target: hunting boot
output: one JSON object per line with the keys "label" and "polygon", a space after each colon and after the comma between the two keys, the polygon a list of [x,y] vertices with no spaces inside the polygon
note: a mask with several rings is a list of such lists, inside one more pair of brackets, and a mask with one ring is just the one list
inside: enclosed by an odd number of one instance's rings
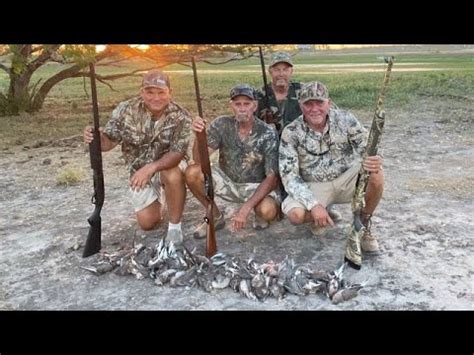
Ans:
{"label": "hunting boot", "polygon": [[368,214],[362,213],[364,220],[365,231],[361,239],[361,250],[367,253],[377,253],[379,250],[379,245],[377,239],[371,232],[371,224],[372,226],[371,219],[372,215]]}
{"label": "hunting boot", "polygon": [[[208,225],[206,221],[205,221],[197,227],[193,233],[193,237],[197,239],[202,239],[206,238],[207,234],[207,225]],[[225,222],[223,213],[221,213],[220,216],[214,218],[214,227],[215,231],[222,230],[225,226]]]}

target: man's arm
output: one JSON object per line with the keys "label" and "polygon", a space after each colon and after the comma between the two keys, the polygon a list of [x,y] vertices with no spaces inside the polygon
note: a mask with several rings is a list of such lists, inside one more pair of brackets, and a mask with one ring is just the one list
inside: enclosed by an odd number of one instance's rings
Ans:
{"label": "man's arm", "polygon": [[[101,145],[101,150],[102,152],[106,152],[111,150],[117,146],[118,142],[112,140],[106,135],[102,132],[102,127],[98,130],[100,131]],[[90,144],[93,140],[93,127],[91,126],[86,126],[83,133],[84,142],[88,144]]]}
{"label": "man's arm", "polygon": [[299,161],[297,147],[296,132],[290,129],[284,128],[282,135],[279,150],[279,166],[281,179],[287,193],[294,199],[303,204],[308,211],[309,211],[318,204],[318,201],[306,183],[300,175],[299,166]]}
{"label": "man's arm", "polygon": [[345,118],[345,123],[347,126],[347,132],[348,140],[352,146],[355,151],[362,156],[365,151],[367,143],[368,133],[367,131],[357,119],[354,115],[348,112]]}
{"label": "man's arm", "polygon": [[253,194],[239,209],[232,218],[232,227],[234,231],[236,231],[244,227],[246,223],[248,216],[253,208],[259,204],[268,194],[278,186],[278,179],[277,175],[272,173],[265,178],[259,185],[256,190]]}
{"label": "man's arm", "polygon": [[133,190],[137,189],[139,190],[145,187],[147,183],[151,180],[152,176],[157,172],[165,170],[178,166],[180,162],[184,157],[184,153],[171,151],[166,153],[159,159],[153,162],[149,163],[145,165],[134,173],[130,179],[130,186]]}
{"label": "man's arm", "polygon": [[244,203],[242,207],[247,205],[249,211],[257,205],[272,191],[278,186],[278,179],[276,174],[270,174],[261,182],[252,196]]}
{"label": "man's arm", "polygon": [[[352,114],[349,114],[348,119],[348,138],[355,151],[362,156],[366,150],[368,135],[367,131]],[[362,163],[365,170],[372,173],[377,173],[382,167],[382,154],[379,154],[375,156],[367,156]]]}

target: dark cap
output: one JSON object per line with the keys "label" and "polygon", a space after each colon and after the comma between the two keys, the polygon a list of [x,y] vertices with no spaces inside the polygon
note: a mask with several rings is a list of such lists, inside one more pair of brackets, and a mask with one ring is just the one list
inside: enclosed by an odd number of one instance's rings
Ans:
{"label": "dark cap", "polygon": [[242,96],[240,95],[246,96],[253,100],[255,100],[255,92],[254,88],[247,84],[241,84],[232,88],[230,92],[230,98],[231,100],[237,96]]}
{"label": "dark cap", "polygon": [[161,71],[159,70],[151,70],[144,75],[142,82],[142,88],[152,87],[161,88],[170,88],[170,84],[169,77]]}

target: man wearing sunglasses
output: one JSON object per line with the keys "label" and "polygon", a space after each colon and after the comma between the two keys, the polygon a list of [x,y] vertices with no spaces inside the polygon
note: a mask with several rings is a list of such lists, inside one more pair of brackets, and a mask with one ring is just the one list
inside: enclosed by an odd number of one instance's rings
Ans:
{"label": "man wearing sunglasses", "polygon": [[370,173],[366,196],[366,205],[363,211],[363,223],[368,228],[361,240],[362,250],[366,252],[377,252],[379,248],[377,240],[370,232],[370,219],[382,196],[384,181],[381,156],[367,156],[361,164],[367,141],[367,131],[350,112],[332,107],[327,87],[319,82],[311,82],[302,85],[298,99],[303,114],[283,129],[279,151],[279,168],[283,184],[289,196],[282,202],[282,210],[293,224],[311,223],[311,229],[314,235],[322,234],[326,227],[335,225],[328,211],[328,206],[351,202],[354,194],[358,173],[362,164],[363,168]]}

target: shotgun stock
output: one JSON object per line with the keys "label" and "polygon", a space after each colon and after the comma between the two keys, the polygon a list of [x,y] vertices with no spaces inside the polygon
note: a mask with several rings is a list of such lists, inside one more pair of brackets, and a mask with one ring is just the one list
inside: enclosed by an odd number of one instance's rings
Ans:
{"label": "shotgun stock", "polygon": [[[207,224],[206,247],[206,257],[210,258],[217,253],[217,246],[215,233],[213,205],[214,207],[214,193],[211,168],[210,164],[206,130],[204,129],[203,131],[196,134],[201,170],[204,176],[204,186],[207,203],[206,215],[204,219]],[[194,80],[198,112],[199,116],[203,118],[202,106],[196,66],[194,55],[192,58],[192,65]]]}
{"label": "shotgun stock", "polygon": [[90,62],[89,66],[90,70],[91,90],[92,101],[93,109],[94,129],[93,133],[94,137],[93,141],[89,145],[91,165],[93,172],[94,193],[92,197],[91,202],[96,205],[92,214],[87,220],[90,226],[83,253],[83,257],[87,257],[100,251],[101,247],[101,218],[100,214],[104,201],[104,184],[102,158],[101,144],[99,126],[99,115],[95,77],[95,71],[94,64]]}

